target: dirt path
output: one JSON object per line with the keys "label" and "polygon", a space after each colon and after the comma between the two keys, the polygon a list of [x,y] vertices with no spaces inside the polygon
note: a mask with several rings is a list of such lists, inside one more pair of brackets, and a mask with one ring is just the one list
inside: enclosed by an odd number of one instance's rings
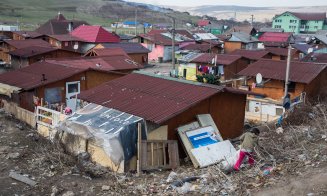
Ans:
{"label": "dirt path", "polygon": [[281,183],[280,183],[269,188],[258,192],[253,195],[255,195],[259,196],[292,195],[300,196],[301,195],[310,195],[311,192],[314,196],[319,195],[327,195],[327,167],[323,165],[322,169],[321,167],[309,172],[304,173],[302,176],[298,177],[291,177]]}

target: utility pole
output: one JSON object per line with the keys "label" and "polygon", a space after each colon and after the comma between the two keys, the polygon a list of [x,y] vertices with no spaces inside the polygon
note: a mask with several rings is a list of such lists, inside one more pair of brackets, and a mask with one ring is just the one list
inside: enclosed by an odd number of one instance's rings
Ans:
{"label": "utility pole", "polygon": [[253,13],[251,16],[251,25],[253,28],[254,17]]}
{"label": "utility pole", "polygon": [[289,75],[290,70],[291,54],[291,49],[292,49],[291,45],[289,45],[288,49],[288,53],[287,64],[286,71],[285,86],[285,91],[284,98],[287,96],[288,92]]}
{"label": "utility pole", "polygon": [[137,36],[137,8],[135,11],[135,36]]}
{"label": "utility pole", "polygon": [[174,17],[172,17],[173,22],[172,35],[172,63],[175,76],[176,74],[175,59],[175,32],[176,24],[175,24],[176,22]]}

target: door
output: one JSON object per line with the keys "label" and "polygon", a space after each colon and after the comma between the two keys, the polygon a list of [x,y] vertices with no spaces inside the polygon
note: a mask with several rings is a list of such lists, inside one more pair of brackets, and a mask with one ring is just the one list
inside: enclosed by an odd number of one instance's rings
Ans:
{"label": "door", "polygon": [[77,96],[80,92],[80,81],[75,81],[73,82],[67,82],[66,85],[66,103],[67,107],[71,108],[73,113],[74,111],[75,113],[77,106]]}

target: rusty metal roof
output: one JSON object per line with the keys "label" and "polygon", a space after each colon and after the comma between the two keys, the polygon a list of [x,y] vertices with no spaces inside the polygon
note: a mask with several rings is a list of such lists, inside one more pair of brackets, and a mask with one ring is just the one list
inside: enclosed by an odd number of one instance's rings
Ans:
{"label": "rusty metal roof", "polygon": [[108,71],[129,70],[133,70],[143,68],[143,65],[141,65],[135,62],[129,57],[125,55],[113,55],[109,56],[105,56],[85,57],[75,57],[62,59],[46,60],[51,63],[59,64],[71,67],[85,69],[91,69],[103,71]]}
{"label": "rusty metal roof", "polygon": [[[242,58],[242,56],[238,55],[220,54],[218,54],[217,57],[217,64],[228,65]],[[190,61],[193,63],[201,63],[212,64],[214,57],[215,59],[216,54],[214,54],[204,53]]]}
{"label": "rusty metal roof", "polygon": [[155,123],[160,124],[166,121],[204,100],[216,94],[217,93],[227,91],[233,93],[241,93],[246,94],[247,92],[236,90],[237,92],[224,87],[180,80],[172,78],[149,75],[142,73],[133,73],[128,75],[105,83],[90,90],[84,91],[80,94],[80,98],[83,100],[119,110],[125,112],[138,116]]}
{"label": "rusty metal roof", "polygon": [[[257,73],[261,73],[264,78],[268,79],[272,79],[284,81],[286,73],[286,67],[287,61],[264,60],[262,59],[250,65],[246,68],[238,73],[238,75],[245,76],[250,76],[254,77]],[[289,77],[290,81],[295,82],[308,84],[314,79],[326,68],[327,64],[319,64],[303,62],[293,61],[290,67],[290,75]]]}
{"label": "rusty metal roof", "polygon": [[132,114],[139,116],[148,120],[159,124],[184,111],[193,105],[223,90],[223,88],[219,88],[217,89],[194,85],[145,75],[134,73],[108,82],[89,90],[81,93],[80,98],[87,101]]}
{"label": "rusty metal roof", "polygon": [[16,48],[17,49],[33,46],[48,47],[52,47],[49,43],[41,39],[29,39],[25,40],[7,40],[3,41],[10,45]]}
{"label": "rusty metal roof", "polygon": [[290,13],[296,17],[302,20],[323,20],[323,22],[326,18],[326,12],[321,12],[313,13],[315,12],[310,13],[304,12],[288,12]]}
{"label": "rusty metal roof", "polygon": [[[82,72],[86,70],[63,66],[46,62],[38,62],[24,68],[0,74],[0,83],[7,84],[13,86],[19,87],[25,90],[29,90],[40,86],[58,81],[72,76]],[[46,79],[45,81],[42,81],[42,74],[44,74]]]}
{"label": "rusty metal roof", "polygon": [[43,54],[54,51],[58,50],[57,48],[47,47],[34,46],[30,46],[28,47],[19,49],[9,52],[10,55],[18,56],[21,57],[26,58],[38,55]]}
{"label": "rusty metal roof", "polygon": [[106,43],[100,44],[105,48],[120,48],[124,50],[127,54],[136,54],[141,53],[139,54],[145,53],[149,53],[150,51],[141,44],[139,43],[123,42],[121,43]]}
{"label": "rusty metal roof", "polygon": [[242,49],[239,49],[235,50],[229,53],[231,55],[241,55],[243,57],[253,60],[257,60],[263,57],[269,53],[268,51],[262,50],[248,50]]}

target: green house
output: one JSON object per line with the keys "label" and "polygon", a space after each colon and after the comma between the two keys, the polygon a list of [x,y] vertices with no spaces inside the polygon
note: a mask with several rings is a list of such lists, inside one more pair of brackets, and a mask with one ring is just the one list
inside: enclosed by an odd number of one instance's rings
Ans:
{"label": "green house", "polygon": [[315,33],[316,31],[324,29],[326,25],[326,13],[304,13],[288,12],[288,11],[276,16],[273,19],[272,28],[280,29],[280,28],[284,29],[284,32],[292,32],[296,34],[303,33]]}

